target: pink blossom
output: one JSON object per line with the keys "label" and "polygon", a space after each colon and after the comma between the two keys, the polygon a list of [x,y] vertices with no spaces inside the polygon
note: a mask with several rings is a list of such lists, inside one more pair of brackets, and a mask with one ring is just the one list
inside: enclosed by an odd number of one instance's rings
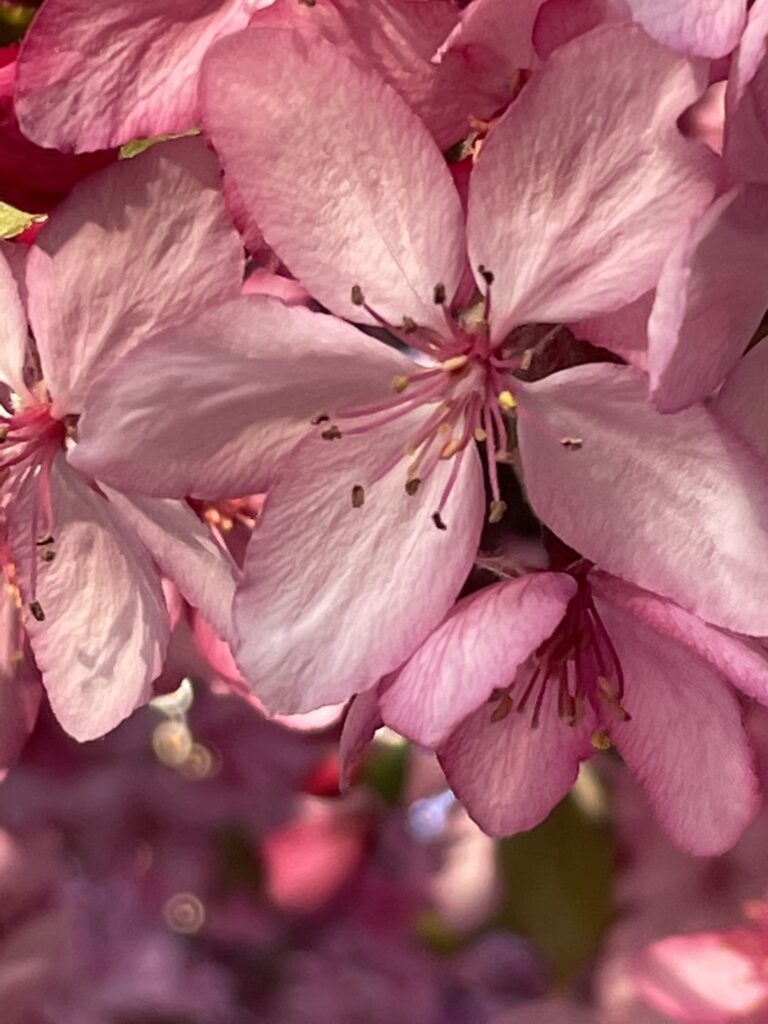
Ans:
{"label": "pink blossom", "polygon": [[[234,573],[189,508],[173,503],[134,501],[96,486],[71,468],[68,459],[82,403],[94,378],[115,357],[149,334],[204,307],[210,301],[240,292],[242,252],[216,189],[216,163],[199,141],[186,141],[116,164],[79,186],[51,217],[26,259],[27,308],[36,347],[28,345],[27,316],[8,264],[0,263],[0,282],[6,343],[0,363],[2,379],[12,393],[3,411],[4,511],[16,582],[25,607],[25,626],[51,702],[63,726],[82,739],[100,735],[150,696],[150,682],[159,674],[168,634],[167,610],[152,557],[192,600],[201,605],[220,629],[227,630]],[[141,248],[143,265],[135,263],[136,246]]]}
{"label": "pink blossom", "polygon": [[768,661],[757,647],[714,629],[668,601],[578,563],[566,573],[537,573],[497,583],[463,599],[379,695],[383,721],[415,741],[437,749],[450,786],[478,823],[494,836],[512,833],[535,826],[572,787],[581,761],[613,743],[643,784],[662,824],[680,845],[697,854],[719,853],[733,844],[757,810],[757,787],[738,702],[728,683],[768,703]]}
{"label": "pink blossom", "polygon": [[[203,100],[207,128],[252,222],[302,285],[336,317],[261,299],[241,299],[130,353],[89,398],[74,462],[123,490],[160,495],[222,497],[270,489],[265,511],[250,544],[235,605],[235,657],[245,677],[271,711],[296,712],[343,700],[397,667],[446,613],[473,562],[483,516],[484,492],[475,440],[482,441],[490,482],[492,520],[503,514],[496,467],[509,445],[505,412],[531,391],[508,374],[525,360],[506,337],[517,324],[586,316],[633,299],[650,287],[680,226],[711,197],[710,154],[680,137],[675,119],[702,88],[697,67],[660,49],[638,29],[603,29],[560,49],[493,128],[473,170],[466,235],[461,204],[443,160],[423,126],[390,88],[321,40],[310,46],[292,32],[254,27],[218,43],[204,65]],[[421,368],[341,320],[384,325],[422,358]],[[576,114],[582,103],[602,109],[599,133]],[[597,86],[596,67],[623,85],[609,94]],[[634,142],[640,126],[658,142],[639,153]],[[166,455],[154,472],[139,454],[148,448]],[[286,117],[298,119],[302,131],[285,133]],[[462,293],[468,251],[473,276]],[[362,579],[378,581],[355,600]],[[589,155],[574,173],[574,153]],[[178,399],[169,415],[169,387]],[[634,84],[642,66],[643,92]]]}

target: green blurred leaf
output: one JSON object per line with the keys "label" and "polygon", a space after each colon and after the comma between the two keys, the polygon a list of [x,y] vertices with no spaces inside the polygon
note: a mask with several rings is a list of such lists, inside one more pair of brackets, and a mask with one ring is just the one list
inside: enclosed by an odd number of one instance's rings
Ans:
{"label": "green blurred leaf", "polygon": [[0,2],[0,46],[9,45],[20,40],[24,35],[36,12],[36,6],[25,4]]}
{"label": "green blurred leaf", "polygon": [[44,215],[28,214],[0,201],[0,238],[13,238],[35,223],[46,219]]}
{"label": "green blurred leaf", "polygon": [[362,781],[380,795],[392,807],[398,803],[402,794],[410,753],[408,745],[404,743],[376,744],[364,763],[362,774]]}
{"label": "green blurred leaf", "polygon": [[564,985],[576,978],[598,949],[603,934],[615,917],[612,896],[615,865],[615,840],[606,824],[590,819],[570,796],[557,806],[542,824],[531,831],[499,842],[499,856],[505,881],[506,892],[497,925],[511,929],[527,937],[546,960],[557,984]]}

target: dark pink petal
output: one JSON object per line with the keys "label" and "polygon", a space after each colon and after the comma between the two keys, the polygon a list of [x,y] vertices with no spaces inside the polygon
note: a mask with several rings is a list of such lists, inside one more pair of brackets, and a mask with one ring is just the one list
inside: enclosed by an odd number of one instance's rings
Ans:
{"label": "dark pink petal", "polygon": [[577,778],[580,762],[595,753],[589,740],[594,723],[588,719],[579,726],[569,726],[558,716],[556,686],[547,686],[538,726],[533,728],[530,713],[512,711],[500,721],[492,721],[494,705],[482,705],[458,727],[438,752],[440,762],[452,789],[473,819],[485,832],[493,836],[510,835],[533,827],[545,818],[549,812],[567,793]]}
{"label": "dark pink petal", "polygon": [[414,741],[433,748],[444,742],[462,720],[487,701],[494,689],[506,687],[514,678],[518,669],[553,631],[561,620],[577,588],[572,578],[561,573],[539,573],[492,585],[458,602],[447,618],[416,651],[381,699],[382,716],[386,724]]}
{"label": "dark pink petal", "polygon": [[493,338],[502,338],[515,323],[579,320],[626,305],[653,286],[669,249],[713,194],[714,155],[704,147],[681,138],[676,119],[706,88],[706,67],[678,57],[651,41],[639,27],[607,26],[582,36],[558,49],[534,77],[491,132],[480,153],[471,182],[467,231],[473,271],[482,265],[495,275],[493,290]]}
{"label": "dark pink petal", "polygon": [[264,5],[264,0],[156,0],[149,9],[143,0],[121,0],[97,7],[85,0],[46,0],[26,37],[19,58],[16,108],[23,132],[36,143],[74,153],[116,146],[134,138],[186,131],[198,121],[197,85],[200,63],[208,47],[220,36],[244,28],[253,9]]}
{"label": "dark pink petal", "polygon": [[759,804],[758,782],[754,771],[752,753],[742,722],[738,699],[722,677],[683,645],[651,629],[616,606],[598,599],[597,606],[621,664],[626,686],[622,703],[632,720],[622,723],[605,711],[603,724],[625,761],[646,790],[657,817],[678,845],[694,854],[712,856],[722,853],[734,844],[755,813]]}
{"label": "dark pink petal", "polygon": [[575,38],[610,20],[623,20],[618,9],[622,4],[610,0],[546,0],[541,5],[534,27],[533,40],[537,54],[543,59],[547,59],[556,49]]}
{"label": "dark pink petal", "polygon": [[171,497],[197,496],[211,498],[248,495],[267,489],[276,466],[302,436],[314,429],[310,421],[317,415],[391,397],[392,378],[414,370],[414,364],[389,347],[336,318],[297,307],[287,307],[277,299],[253,296],[226,303],[147,341],[123,359],[91,389],[79,428],[80,442],[69,457],[74,466],[124,491]]}
{"label": "dark pink petal", "polygon": [[23,379],[23,369],[25,362],[28,335],[27,320],[13,272],[2,251],[0,251],[0,382],[6,384],[20,396],[29,395]]}
{"label": "dark pink petal", "polygon": [[718,416],[744,437],[764,460],[768,460],[768,403],[766,399],[766,388],[768,384],[768,345],[764,340],[746,353],[728,377],[715,400],[714,407]]}
{"label": "dark pink petal", "polygon": [[[234,601],[235,659],[255,693],[271,712],[295,713],[338,702],[373,686],[381,676],[400,666],[441,620],[459,592],[475,555],[484,513],[484,497],[480,462],[474,449],[467,450],[444,514],[445,531],[435,527],[431,517],[453,470],[453,460],[440,461],[413,496],[405,494],[407,456],[376,483],[375,478],[403,449],[432,410],[420,410],[374,432],[327,441],[311,435],[299,444],[282,467],[248,547],[242,584]],[[351,497],[354,486],[364,487],[364,505],[353,508]]]}
{"label": "dark pink petal", "polygon": [[755,184],[740,187],[719,198],[694,226],[689,236],[677,245],[667,260],[657,285],[655,302],[648,323],[648,368],[653,401],[662,412],[674,412],[708,396],[720,383],[744,351],[768,306],[768,187]]}
{"label": "dark pink petal", "polygon": [[339,754],[341,767],[340,776],[340,787],[343,791],[351,785],[365,749],[372,741],[377,730],[383,725],[379,704],[379,688],[375,687],[354,697],[350,704],[345,720],[340,740]]}
{"label": "dark pink petal", "polygon": [[627,0],[634,17],[654,39],[680,53],[715,58],[723,57],[737,46],[746,22],[746,0]]}
{"label": "dark pink petal", "polygon": [[738,48],[732,60],[726,94],[726,107],[724,153],[726,163],[735,181],[755,181],[768,183],[768,0],[757,0],[750,11],[748,23]]}
{"label": "dark pink petal", "polygon": [[13,99],[16,75],[16,58],[18,50],[16,46],[0,49],[0,200],[26,212],[45,213],[61,201],[81,179],[112,162],[118,156],[115,150],[76,156],[37,146],[21,133],[16,116]]}
{"label": "dark pink petal", "polygon": [[590,575],[590,582],[594,593],[630,613],[648,626],[688,647],[735,687],[764,704],[768,704],[768,656],[759,643],[724,632],[710,625],[671,601],[602,572],[594,571]]}
{"label": "dark pink petal", "polygon": [[636,979],[641,995],[655,1007],[675,1020],[697,1024],[730,1024],[737,1019],[756,1020],[752,1015],[768,1004],[768,982],[758,960],[736,943],[730,943],[728,933],[711,932],[669,937],[653,944],[645,950],[637,966]]}
{"label": "dark pink petal", "polygon": [[768,635],[768,483],[763,462],[706,408],[698,404],[678,414],[660,414],[647,402],[644,377],[628,367],[593,364],[570,369],[519,389],[520,413],[518,428],[527,494],[537,514],[565,542],[605,570],[667,597],[716,625],[751,635]]}
{"label": "dark pink petal", "polygon": [[[89,489],[59,456],[52,474],[52,505],[55,528],[55,560],[39,564],[36,597],[45,613],[45,621],[37,621],[26,612],[26,624],[33,650],[52,707],[63,728],[80,741],[96,738],[109,731],[151,696],[151,682],[159,675],[168,638],[168,617],[159,579],[146,552],[123,526],[105,499]],[[32,489],[28,483],[8,508],[9,536],[24,603],[30,603],[30,556],[37,557],[32,530]]]}
{"label": "dark pink petal", "polygon": [[208,528],[185,502],[125,495],[104,486],[109,501],[148,550],[162,574],[176,585],[186,600],[203,614],[221,637],[228,638],[231,626],[231,607],[239,572],[229,553],[216,541]]}
{"label": "dark pink petal", "polygon": [[231,225],[218,186],[218,164],[201,139],[186,139],[153,147],[136,158],[118,162],[82,184],[64,201],[41,231],[28,259],[27,270],[31,322],[39,348],[44,377],[53,396],[55,415],[79,412],[92,377],[147,335],[185,319],[192,318],[212,304],[239,295],[242,281],[243,256],[240,239]]}
{"label": "dark pink petal", "polygon": [[359,284],[368,303],[391,323],[399,324],[404,316],[443,328],[442,309],[433,303],[434,287],[441,282],[451,298],[463,269],[463,220],[460,202],[444,160],[419,120],[383,80],[358,68],[339,50],[323,40],[310,43],[288,30],[254,28],[218,43],[203,65],[202,98],[206,127],[237,192],[269,244],[306,288],[333,312],[357,321],[368,316],[351,301],[352,286]]}

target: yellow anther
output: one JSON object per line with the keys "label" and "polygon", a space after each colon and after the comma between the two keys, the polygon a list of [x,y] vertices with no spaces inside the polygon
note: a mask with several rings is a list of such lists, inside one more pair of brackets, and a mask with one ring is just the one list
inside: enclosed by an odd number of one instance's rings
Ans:
{"label": "yellow anther", "polygon": [[469,360],[468,355],[460,355],[444,360],[440,365],[441,369],[447,372],[450,372],[461,369],[466,366]]}
{"label": "yellow anther", "polygon": [[474,429],[474,437],[476,441],[480,443],[484,442],[487,438],[487,434],[485,430],[479,426]]}
{"label": "yellow anther", "polygon": [[491,500],[489,508],[489,514],[488,519],[489,523],[494,524],[500,522],[508,507],[505,501],[499,500]]}
{"label": "yellow anther", "polygon": [[518,403],[517,400],[509,390],[504,390],[498,394],[498,399],[499,405],[506,411],[512,411],[516,408]]}
{"label": "yellow anther", "polygon": [[392,389],[397,393],[401,393],[405,391],[410,382],[410,378],[403,375],[395,377],[392,383]]}
{"label": "yellow anther", "polygon": [[449,459],[458,452],[461,446],[460,439],[452,438],[443,448],[440,455],[441,459]]}
{"label": "yellow anther", "polygon": [[590,738],[591,745],[597,750],[607,750],[611,748],[612,742],[609,736],[602,730],[598,729],[593,732]]}
{"label": "yellow anther", "polygon": [[21,664],[24,660],[24,655],[23,651],[19,649],[16,649],[11,652],[10,661],[12,666],[17,666]]}
{"label": "yellow anther", "polygon": [[417,450],[416,446],[409,442],[404,446],[404,451],[405,455],[409,456],[413,456]]}
{"label": "yellow anther", "polygon": [[437,433],[441,435],[445,436],[451,433],[452,427],[451,423],[443,422],[438,425],[437,429]]}

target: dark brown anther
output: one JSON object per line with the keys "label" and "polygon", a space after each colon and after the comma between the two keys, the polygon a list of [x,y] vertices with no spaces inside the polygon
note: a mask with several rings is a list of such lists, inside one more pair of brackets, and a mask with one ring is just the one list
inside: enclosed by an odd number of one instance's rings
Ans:
{"label": "dark brown anther", "polygon": [[560,439],[561,446],[570,451],[579,451],[583,446],[583,438],[567,436]]}
{"label": "dark brown anther", "polygon": [[37,546],[41,547],[53,544],[54,542],[54,538],[52,534],[48,533],[36,541]]}
{"label": "dark brown anther", "polygon": [[297,0],[300,4],[311,8],[316,5],[316,0]]}
{"label": "dark brown anther", "polygon": [[403,316],[401,324],[401,330],[407,334],[414,333],[417,329],[417,322],[408,316]]}
{"label": "dark brown anther", "polygon": [[314,426],[330,421],[330,416],[326,413],[319,413],[311,418],[310,424]]}
{"label": "dark brown anther", "polygon": [[356,509],[360,508],[364,505],[365,495],[364,488],[360,485],[353,485],[351,495],[352,507]]}
{"label": "dark brown anther", "polygon": [[352,286],[351,293],[351,302],[355,305],[360,306],[364,305],[365,299],[362,290],[359,285],[356,284]]}
{"label": "dark brown anther", "polygon": [[331,441],[334,440],[341,439],[342,434],[337,425],[333,424],[331,426],[321,432],[321,437],[325,440]]}
{"label": "dark brown anther", "polygon": [[38,601],[34,601],[29,604],[29,609],[34,619],[39,622],[45,621],[45,614],[42,607]]}
{"label": "dark brown anther", "polygon": [[418,492],[421,483],[421,479],[417,477],[414,477],[406,481],[405,488],[406,495],[413,496]]}
{"label": "dark brown anther", "polygon": [[49,563],[53,561],[55,557],[55,551],[50,548],[45,548],[39,551],[39,556],[41,560],[46,563]]}
{"label": "dark brown anther", "polygon": [[494,275],[491,271],[487,270],[485,266],[481,264],[478,267],[478,271],[485,282],[489,286],[493,285],[494,279]]}
{"label": "dark brown anther", "polygon": [[433,298],[434,304],[441,305],[445,303],[447,298],[445,285],[443,283],[439,283],[434,287]]}
{"label": "dark brown anther", "polygon": [[442,518],[439,512],[435,512],[432,516],[432,520],[437,529],[444,531],[448,529]]}

